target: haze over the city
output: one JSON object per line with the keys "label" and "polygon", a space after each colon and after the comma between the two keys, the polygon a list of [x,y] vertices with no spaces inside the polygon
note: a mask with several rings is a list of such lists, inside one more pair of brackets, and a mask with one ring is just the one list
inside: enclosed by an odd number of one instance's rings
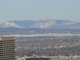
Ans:
{"label": "haze over the city", "polygon": [[0,23],[1,23],[8,20],[30,20],[28,19],[32,20],[47,19],[64,19],[69,20],[67,19],[71,20],[78,21],[80,20],[80,0],[0,0]]}

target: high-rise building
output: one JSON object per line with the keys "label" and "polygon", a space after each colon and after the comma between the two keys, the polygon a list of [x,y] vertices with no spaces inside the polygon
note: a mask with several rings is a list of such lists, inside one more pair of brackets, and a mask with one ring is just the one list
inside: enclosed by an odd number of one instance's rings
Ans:
{"label": "high-rise building", "polygon": [[0,37],[0,60],[15,60],[15,38],[13,37]]}

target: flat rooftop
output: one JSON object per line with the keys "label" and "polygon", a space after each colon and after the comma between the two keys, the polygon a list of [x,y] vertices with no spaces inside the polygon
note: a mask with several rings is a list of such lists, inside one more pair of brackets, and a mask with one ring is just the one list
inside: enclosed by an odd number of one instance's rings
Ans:
{"label": "flat rooftop", "polygon": [[11,37],[7,36],[0,36],[0,41],[3,40],[15,40],[15,37],[11,36],[13,37],[9,36]]}

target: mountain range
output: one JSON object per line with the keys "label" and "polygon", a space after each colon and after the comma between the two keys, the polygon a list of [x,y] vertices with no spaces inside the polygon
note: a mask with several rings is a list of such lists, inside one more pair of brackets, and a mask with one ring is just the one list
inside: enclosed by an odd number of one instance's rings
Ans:
{"label": "mountain range", "polygon": [[19,20],[7,21],[1,24],[0,25],[0,35],[9,34],[34,34],[39,33],[37,34],[42,33],[48,33],[61,32],[80,32],[80,22],[77,22],[69,20],[58,20],[60,19],[56,20],[58,19],[54,20],[52,19],[48,19],[46,20]]}

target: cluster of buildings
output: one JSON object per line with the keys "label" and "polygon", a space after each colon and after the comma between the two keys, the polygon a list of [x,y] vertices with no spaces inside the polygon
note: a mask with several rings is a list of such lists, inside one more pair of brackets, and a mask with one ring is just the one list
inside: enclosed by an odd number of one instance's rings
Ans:
{"label": "cluster of buildings", "polygon": [[47,58],[41,58],[37,57],[37,58],[28,57],[28,59],[25,55],[25,57],[20,57],[22,58],[15,56],[15,37],[10,37],[12,36],[8,37],[10,36],[1,36],[0,39],[0,60],[50,60]]}
{"label": "cluster of buildings", "polygon": [[[2,36],[0,37],[0,60],[54,60],[54,59],[70,59],[70,60],[73,59],[76,60],[76,59],[79,60],[80,59],[80,56],[76,56],[76,55],[75,56],[52,56],[52,57],[51,56],[50,57],[49,56],[44,58],[44,57],[36,57],[34,58],[34,57],[26,57],[25,55],[24,57],[18,57],[18,56],[15,56],[15,37],[11,37],[11,36],[9,37],[9,36]],[[49,58],[48,58],[49,57]],[[52,59],[51,59],[52,58]]]}

